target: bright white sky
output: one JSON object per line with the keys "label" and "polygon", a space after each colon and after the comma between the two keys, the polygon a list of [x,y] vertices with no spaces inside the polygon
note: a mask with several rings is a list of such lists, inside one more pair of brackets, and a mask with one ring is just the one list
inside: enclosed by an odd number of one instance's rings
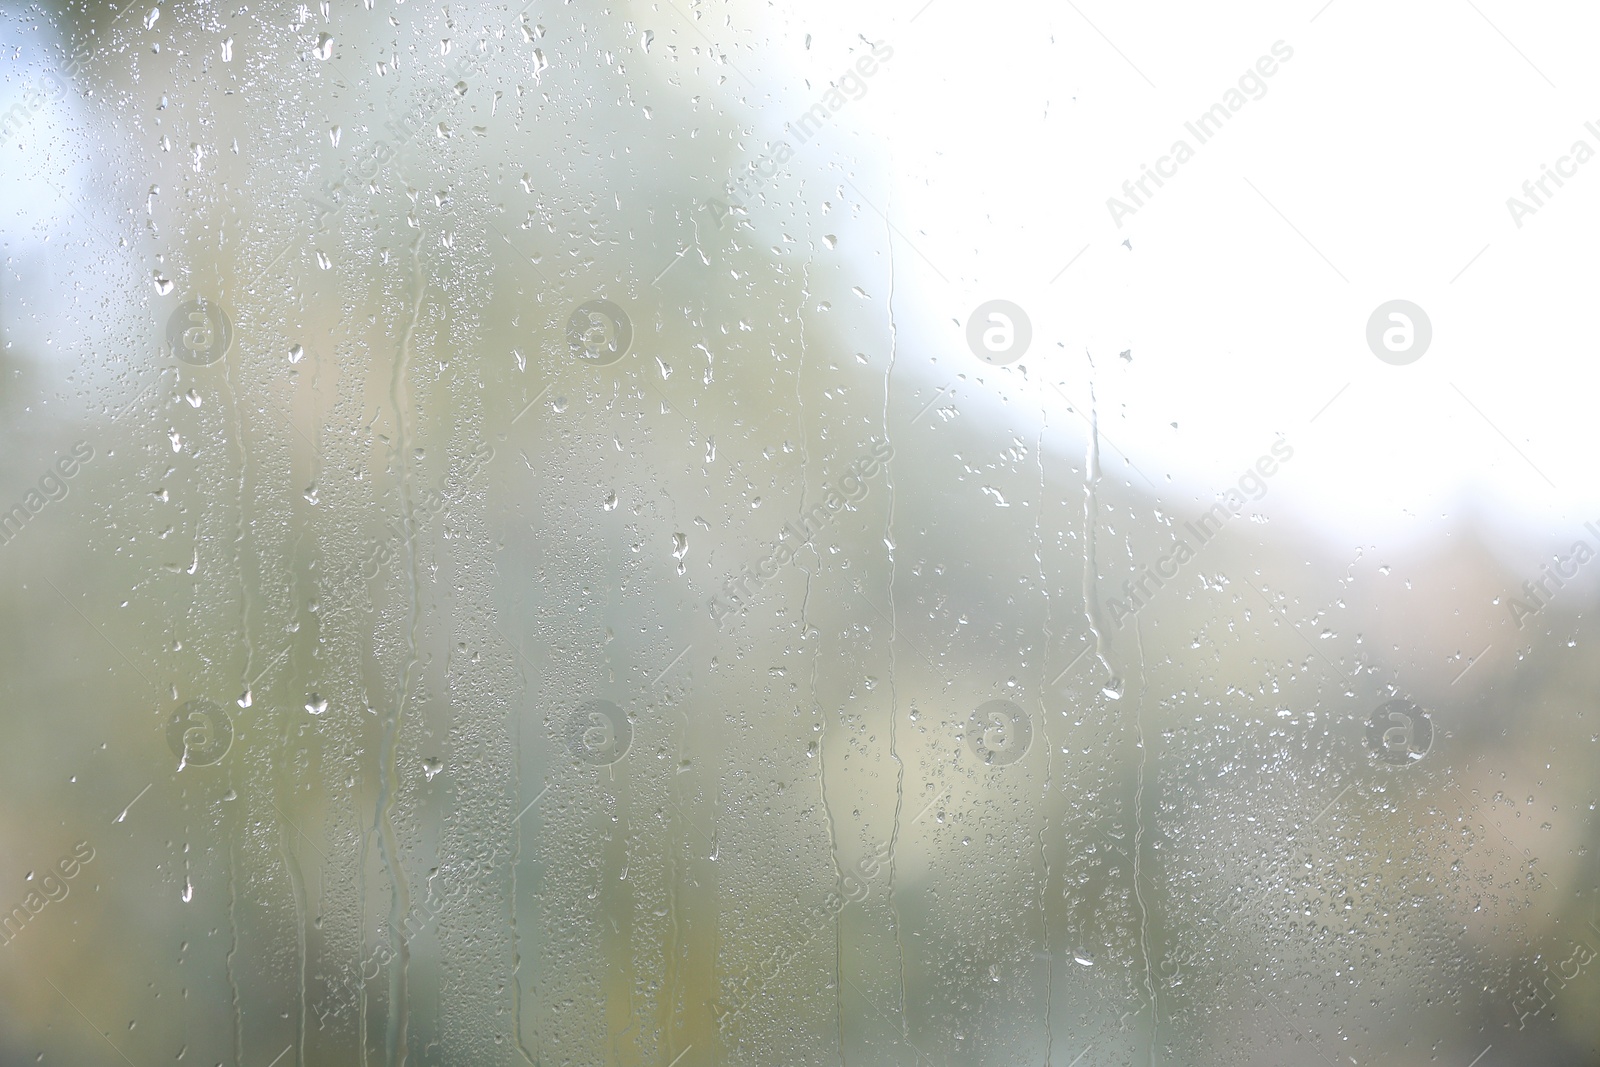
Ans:
{"label": "bright white sky", "polygon": [[[976,304],[997,296],[1020,303],[1033,317],[1032,391],[1056,410],[1066,403],[1036,381],[1041,373],[1086,399],[1084,346],[1096,354],[1102,429],[1159,483],[1166,473],[1200,500],[1224,488],[1282,432],[1297,448],[1262,509],[1301,521],[1342,545],[1407,542],[1472,509],[1538,541],[1566,536],[1600,513],[1592,400],[1600,383],[1591,324],[1596,272],[1589,235],[1600,231],[1600,158],[1583,168],[1518,230],[1505,201],[1583,137],[1600,152],[1582,101],[1600,99],[1584,45],[1600,28],[1600,12],[1567,3],[1532,11],[1505,4],[1430,3],[1396,6],[1371,0],[1167,8],[1160,18],[1097,0],[1051,6],[1016,0],[974,6],[954,0],[910,0],[863,13],[860,4],[822,0],[782,29],[791,37],[816,34],[811,51],[794,50],[793,83],[809,76],[813,94],[844,65],[857,33],[891,42],[897,54],[843,113],[862,172],[892,185],[901,348],[945,352],[935,376],[986,368],[965,354],[961,327]],[[1431,316],[1435,339],[1421,360],[1403,368],[1382,363],[1365,347],[1365,322],[1380,302],[1411,299]],[[1281,39],[1294,53],[1212,141],[1202,144],[1184,130]],[[1104,202],[1183,136],[1195,156],[1119,231]],[[758,120],[763,138],[781,135],[778,108]],[[752,26],[774,16],[766,5],[747,4]],[[792,112],[811,102],[800,86]]]}
{"label": "bright white sky", "polygon": [[[872,9],[844,0],[810,0],[797,15],[755,0],[740,0],[699,26],[779,99],[749,116],[756,142],[775,138],[851,60],[858,34],[892,44],[896,55],[841,114],[809,165],[817,172],[844,157],[886,202],[897,227],[895,297],[903,349],[941,354],[922,389],[944,386],[957,370],[988,371],[966,352],[962,327],[975,305],[998,296],[1023,305],[1034,321],[1028,388],[1058,427],[1072,421],[1048,377],[1075,398],[1087,398],[1085,346],[1096,355],[1102,430],[1154,479],[1208,502],[1283,433],[1297,449],[1261,509],[1303,522],[1338,544],[1405,542],[1473,509],[1532,539],[1567,541],[1585,519],[1600,519],[1600,478],[1594,477],[1593,399],[1599,380],[1590,312],[1598,279],[1588,235],[1600,232],[1600,158],[1585,166],[1518,230],[1505,201],[1582,138],[1600,152],[1600,138],[1584,128],[1600,77],[1583,48],[1600,30],[1600,12],[1570,3],[1538,8],[1439,1],[1398,7],[1373,0],[1237,5],[1226,11],[1170,3],[1159,18],[1101,0],[1053,5],[1007,0],[974,7],[959,0],[907,0]],[[1364,325],[1375,306],[1398,297],[1418,302],[1433,320],[1433,347],[1412,366],[1387,366],[1365,348]],[[1210,143],[1200,144],[1185,129],[1281,39],[1294,53]],[[1119,230],[1105,202],[1182,136],[1196,154]],[[25,173],[7,175],[14,202],[56,212],[63,194]],[[690,35],[681,16],[662,7],[638,12],[639,24]],[[58,101],[32,125],[40,137],[71,123],[70,103]],[[5,223],[14,255],[30,222],[20,206]],[[985,395],[970,383],[961,395],[962,409],[981,417]],[[1019,370],[986,374],[993,388],[1017,389]],[[16,101],[16,77],[0,106]]]}

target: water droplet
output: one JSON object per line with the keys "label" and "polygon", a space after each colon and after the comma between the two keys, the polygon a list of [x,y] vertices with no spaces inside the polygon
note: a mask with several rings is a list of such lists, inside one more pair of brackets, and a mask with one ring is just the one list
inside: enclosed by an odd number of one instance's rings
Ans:
{"label": "water droplet", "polygon": [[146,30],[152,29],[155,24],[159,19],[161,13],[159,7],[154,7],[147,15],[144,20],[144,26]]}
{"label": "water droplet", "polygon": [[305,710],[312,715],[321,715],[325,713],[328,707],[328,700],[314,692],[309,695],[305,706]]}
{"label": "water droplet", "polygon": [[831,250],[837,248],[838,238],[834,234],[825,234],[823,239],[828,248]]}
{"label": "water droplet", "polygon": [[619,502],[615,492],[608,492],[605,497],[603,503],[603,509],[608,512],[615,510]]}
{"label": "water droplet", "polygon": [[558,414],[566,411],[568,404],[567,398],[563,396],[558,396],[552,402],[552,409]]}
{"label": "water droplet", "polygon": [[332,58],[334,47],[334,38],[330,34],[321,33],[314,48],[313,53],[318,60],[326,61]]}
{"label": "water droplet", "polygon": [[687,536],[683,533],[674,533],[672,536],[673,546],[673,550],[672,554],[675,559],[682,560],[687,551],[688,543]]}
{"label": "water droplet", "polygon": [[195,388],[191,388],[185,395],[185,399],[192,407],[196,408],[200,407],[203,401],[202,397]]}
{"label": "water droplet", "polygon": [[336,125],[330,129],[330,140],[333,147],[338,147],[342,133],[342,126]]}
{"label": "water droplet", "polygon": [[174,452],[180,452],[182,448],[182,438],[180,433],[174,428],[170,428],[168,434],[171,445]]}
{"label": "water droplet", "polygon": [[181,895],[181,900],[185,903],[189,903],[193,900],[194,891],[191,879],[186,878],[185,883],[185,887]]}
{"label": "water droplet", "polygon": [[330,269],[331,265],[331,259],[325,252],[318,250],[316,253],[316,257],[319,267],[324,270]]}
{"label": "water droplet", "polygon": [[303,346],[297,343],[290,346],[288,354],[290,364],[298,364],[303,358],[305,353]]}
{"label": "water droplet", "polygon": [[435,757],[425,757],[422,761],[422,765],[426,780],[431,782],[434,777],[442,770],[442,759]]}
{"label": "water droplet", "polygon": [[168,279],[159,275],[154,278],[154,283],[159,295],[167,295],[173,290],[173,283]]}
{"label": "water droplet", "polygon": [[221,50],[222,58],[223,62],[231,62],[233,55],[233,47],[234,39],[230,37],[223,40]]}
{"label": "water droplet", "polygon": [[655,35],[653,30],[645,29],[642,34],[642,48],[648,53],[650,47],[653,42]]}
{"label": "water droplet", "polygon": [[253,700],[251,690],[248,685],[237,700],[238,706],[242,708],[249,708],[252,704]]}
{"label": "water droplet", "polygon": [[1120,678],[1112,678],[1110,681],[1102,690],[1103,695],[1108,699],[1113,700],[1117,700],[1122,697],[1124,689],[1124,684]]}

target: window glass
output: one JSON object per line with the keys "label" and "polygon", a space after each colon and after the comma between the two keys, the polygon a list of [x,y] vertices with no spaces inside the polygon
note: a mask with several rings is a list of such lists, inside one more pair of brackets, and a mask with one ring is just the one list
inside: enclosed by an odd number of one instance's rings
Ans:
{"label": "window glass", "polygon": [[876,7],[713,0],[97,4],[52,2],[0,8],[0,572],[5,743],[0,749],[0,1063],[484,1064],[1594,1064],[1600,907],[1595,616],[1600,547],[1587,309],[1596,208],[1589,9],[1385,10],[1353,0],[1219,10],[916,0]]}

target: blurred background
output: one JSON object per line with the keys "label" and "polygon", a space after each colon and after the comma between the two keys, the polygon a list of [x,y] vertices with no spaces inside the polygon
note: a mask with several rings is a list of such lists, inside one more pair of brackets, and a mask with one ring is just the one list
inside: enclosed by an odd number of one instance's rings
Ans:
{"label": "blurred background", "polygon": [[1593,235],[1600,220],[1593,9],[1327,1],[1218,9],[1022,3],[488,2],[157,3],[0,6],[0,583],[7,606],[0,652],[0,1063],[433,1064],[1579,1065],[1600,1063],[1599,632],[1600,483],[1594,477]]}

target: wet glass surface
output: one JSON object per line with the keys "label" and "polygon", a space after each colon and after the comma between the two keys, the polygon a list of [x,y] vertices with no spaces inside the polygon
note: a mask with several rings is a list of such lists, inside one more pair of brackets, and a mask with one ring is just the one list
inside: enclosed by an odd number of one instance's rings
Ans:
{"label": "wet glass surface", "polygon": [[965,3],[327,3],[12,4],[0,11],[0,583],[7,606],[0,652],[0,1064],[521,1064],[1580,1065],[1600,1062],[1597,602],[1600,537],[1587,309],[1594,284],[1594,11],[1573,6],[1392,10],[1350,0],[1212,9]]}

